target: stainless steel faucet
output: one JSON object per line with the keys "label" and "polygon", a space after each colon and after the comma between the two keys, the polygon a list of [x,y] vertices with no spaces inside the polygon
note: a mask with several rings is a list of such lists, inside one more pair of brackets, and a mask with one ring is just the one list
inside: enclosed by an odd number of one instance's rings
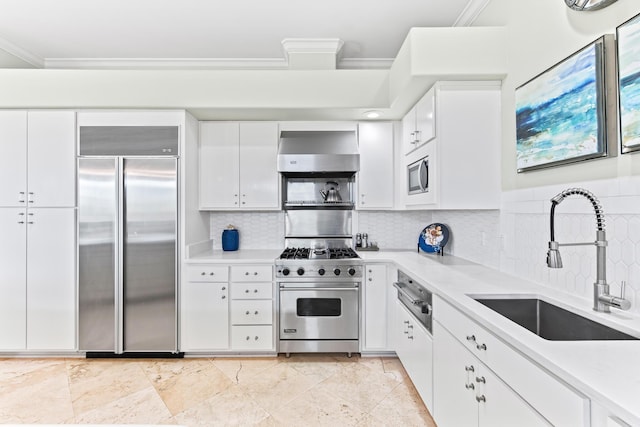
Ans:
{"label": "stainless steel faucet", "polygon": [[[606,252],[607,242],[606,238],[604,214],[599,200],[590,192],[584,189],[578,188],[570,188],[563,191],[551,199],[550,224],[550,236],[549,249],[547,253],[547,264],[549,268],[562,268],[562,262],[559,250],[559,246],[571,246],[596,245],[596,281],[594,284],[594,303],[593,308],[595,311],[608,313],[611,306],[624,310],[628,310],[632,304],[624,298],[625,288],[625,282],[621,282],[621,296],[617,297],[609,294],[610,288],[606,280]],[[555,241],[554,219],[555,209],[565,198],[572,195],[580,195],[585,197],[590,201],[594,208],[596,217],[597,229],[595,242],[573,243],[560,243]]]}

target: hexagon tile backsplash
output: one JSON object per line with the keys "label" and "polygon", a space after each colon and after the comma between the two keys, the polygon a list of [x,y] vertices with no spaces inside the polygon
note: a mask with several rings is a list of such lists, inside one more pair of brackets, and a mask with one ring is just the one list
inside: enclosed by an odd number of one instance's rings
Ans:
{"label": "hexagon tile backsplash", "polygon": [[[605,216],[605,230],[608,243],[606,269],[612,295],[620,295],[620,281],[627,282],[626,296],[632,303],[631,312],[640,314],[640,177],[580,183],[569,185],[541,187],[504,193],[501,214],[501,233],[504,239],[500,262],[502,271],[523,277],[572,294],[591,299],[596,272],[596,246],[573,246],[560,248],[563,261],[563,269],[549,269],[545,262],[550,234],[550,199],[564,189],[571,187],[582,187],[592,192],[601,202]],[[573,195],[555,209],[555,227],[556,241],[561,243],[592,242],[596,241],[596,222],[593,208],[585,198]]]}

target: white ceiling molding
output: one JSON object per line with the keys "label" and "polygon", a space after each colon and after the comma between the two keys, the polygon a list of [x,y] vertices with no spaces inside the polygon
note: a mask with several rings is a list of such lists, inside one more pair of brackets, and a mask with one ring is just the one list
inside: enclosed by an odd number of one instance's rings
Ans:
{"label": "white ceiling molding", "polygon": [[255,58],[251,59],[235,58],[151,58],[48,58],[44,61],[46,69],[92,69],[96,70],[121,69],[128,70],[133,69],[156,70],[177,70],[202,69],[225,70],[250,69],[254,70],[265,69],[288,69],[288,62],[284,59],[269,59]]}
{"label": "white ceiling molding", "polygon": [[286,38],[281,41],[282,46],[290,69],[336,69],[339,55],[344,43],[341,39],[335,38]]}
{"label": "white ceiling molding", "polygon": [[488,4],[491,0],[471,0],[464,9],[458,17],[452,26],[455,27],[470,26],[484,9]]}
{"label": "white ceiling molding", "polygon": [[0,49],[1,49],[23,61],[28,63],[32,65],[37,68],[44,68],[45,62],[43,59],[31,53],[8,41],[1,37],[0,38]]}
{"label": "white ceiling molding", "polygon": [[338,61],[337,69],[390,69],[392,65],[395,58],[343,58]]}

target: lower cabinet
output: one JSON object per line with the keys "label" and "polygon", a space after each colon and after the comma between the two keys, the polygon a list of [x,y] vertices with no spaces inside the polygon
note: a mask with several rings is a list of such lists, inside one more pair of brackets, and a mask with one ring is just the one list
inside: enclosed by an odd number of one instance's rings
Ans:
{"label": "lower cabinet", "polygon": [[433,407],[433,365],[432,361],[433,353],[433,340],[430,334],[413,316],[400,302],[396,301],[394,328],[392,332],[395,350],[406,371],[426,406],[431,411]]}
{"label": "lower cabinet", "polygon": [[395,270],[385,264],[366,264],[364,270],[364,276],[361,290],[362,304],[361,302],[362,322],[361,350],[363,353],[372,352],[385,352],[392,351],[390,340],[388,334],[389,320],[389,301],[393,301],[394,289],[391,285],[388,279],[388,273]]}
{"label": "lower cabinet", "polygon": [[186,269],[187,282],[183,285],[181,319],[182,325],[181,351],[196,352],[275,351],[274,332],[274,301],[271,265],[189,265]]}
{"label": "lower cabinet", "polygon": [[551,425],[504,383],[489,369],[472,354],[438,322],[434,322],[434,334],[435,342],[433,356],[434,384],[435,393],[433,411],[434,418],[440,427],[475,426],[540,426]]}

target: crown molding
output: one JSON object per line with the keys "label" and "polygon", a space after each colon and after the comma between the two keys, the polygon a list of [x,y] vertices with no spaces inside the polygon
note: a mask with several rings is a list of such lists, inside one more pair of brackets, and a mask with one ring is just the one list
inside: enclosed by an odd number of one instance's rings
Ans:
{"label": "crown molding", "polygon": [[491,0],[471,0],[464,9],[458,17],[452,26],[457,27],[469,26],[476,20],[478,16],[484,9],[488,4]]}
{"label": "crown molding", "polygon": [[394,58],[343,58],[338,61],[338,67],[336,68],[343,69],[390,69],[394,61]]}
{"label": "crown molding", "polygon": [[52,69],[123,69],[127,70],[134,69],[167,69],[171,70],[204,69],[226,70],[245,69],[286,69],[288,65],[285,59],[241,58],[129,58],[46,58],[45,63],[45,68]]}
{"label": "crown molding", "polygon": [[333,54],[337,56],[344,45],[344,41],[337,38],[284,38],[281,42],[284,51],[287,56],[291,53],[306,53]]}
{"label": "crown molding", "polygon": [[44,68],[45,64],[44,59],[37,56],[25,50],[1,37],[0,38],[0,49],[1,49],[21,60],[32,65],[37,68]]}

